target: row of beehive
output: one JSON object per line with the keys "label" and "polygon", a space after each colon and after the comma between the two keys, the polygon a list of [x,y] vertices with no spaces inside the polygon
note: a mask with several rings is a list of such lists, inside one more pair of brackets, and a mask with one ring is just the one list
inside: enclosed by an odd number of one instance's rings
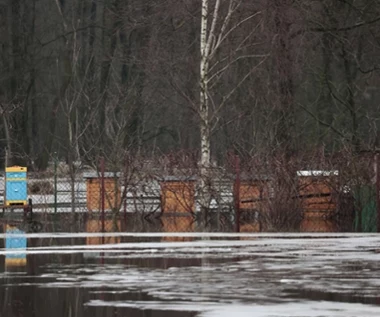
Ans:
{"label": "row of beehive", "polygon": [[[328,220],[336,208],[337,204],[334,193],[335,184],[336,180],[334,175],[328,177],[311,175],[307,176],[299,177],[299,190],[297,198],[301,199],[303,214],[303,219],[301,226],[301,231],[333,231],[333,226]],[[191,213],[195,212],[195,181],[173,180],[161,182],[161,186],[162,212],[168,215],[172,213],[182,217],[180,222],[191,224],[191,228],[187,231],[192,231],[193,222]],[[271,198],[271,184],[270,180],[250,180],[248,181],[241,181],[239,189],[239,209],[243,212],[264,212]],[[116,178],[104,178],[104,195],[105,199],[104,203],[105,211],[120,206],[121,198],[121,192]],[[87,178],[87,206],[90,211],[101,210],[101,180],[95,177]],[[250,223],[244,224],[241,228],[242,231],[260,231],[257,220],[252,219]],[[191,221],[185,221],[188,216]]]}
{"label": "row of beehive", "polygon": [[[302,220],[300,224],[300,231],[308,232],[312,231],[327,232],[331,232],[336,230],[333,218],[334,213],[337,207],[336,191],[337,185],[337,180],[335,175],[323,176],[324,177],[311,175],[309,176],[303,176],[298,178],[298,193],[290,199],[296,199],[302,212]],[[240,186],[239,193],[239,208],[242,214],[249,213],[253,211],[265,214],[270,209],[269,205],[272,198],[271,191],[271,182],[268,180],[258,180],[256,181],[243,181]],[[243,223],[240,230],[248,232],[265,230],[257,219]]]}
{"label": "row of beehive", "polygon": [[[85,175],[87,188],[86,193],[87,209],[90,211],[98,211],[103,209],[103,194],[104,196],[104,210],[109,210],[118,209],[121,204],[121,198],[122,194],[120,185],[117,176],[110,175],[106,175],[103,180],[103,185],[100,177],[94,174]],[[161,182],[162,211],[167,212],[194,212],[195,206],[195,181],[170,180]],[[102,185],[104,188],[104,195],[102,192]]]}

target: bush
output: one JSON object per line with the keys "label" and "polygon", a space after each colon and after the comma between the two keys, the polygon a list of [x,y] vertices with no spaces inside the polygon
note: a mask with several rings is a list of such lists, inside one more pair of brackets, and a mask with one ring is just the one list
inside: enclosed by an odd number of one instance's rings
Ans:
{"label": "bush", "polygon": [[29,194],[33,194],[48,195],[54,194],[54,188],[53,184],[49,181],[45,180],[40,180],[42,181],[36,181],[28,184],[28,190]]}

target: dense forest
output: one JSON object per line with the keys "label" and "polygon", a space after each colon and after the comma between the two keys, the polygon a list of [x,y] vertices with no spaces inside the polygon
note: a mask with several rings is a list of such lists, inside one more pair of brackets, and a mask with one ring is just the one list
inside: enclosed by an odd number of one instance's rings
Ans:
{"label": "dense forest", "polygon": [[40,170],[45,168],[55,152],[65,161],[90,161],[103,153],[112,156],[127,151],[149,157],[162,153],[183,150],[200,151],[210,147],[210,158],[217,160],[231,150],[243,154],[280,152],[290,155],[322,148],[325,153],[333,153],[348,147],[356,151],[370,151],[380,147],[380,0],[66,0],[0,0],[0,159],[4,162],[6,152],[10,161]]}

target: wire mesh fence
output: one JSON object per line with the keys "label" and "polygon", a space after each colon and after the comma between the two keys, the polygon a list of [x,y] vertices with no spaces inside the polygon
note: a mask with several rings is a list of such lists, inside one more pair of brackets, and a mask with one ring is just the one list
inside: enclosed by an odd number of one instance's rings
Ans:
{"label": "wire mesh fence", "polygon": [[[154,161],[128,157],[118,168],[111,168],[105,159],[100,160],[97,169],[78,169],[71,173],[54,168],[54,173],[28,173],[28,197],[33,205],[4,207],[1,216],[2,223],[15,225],[28,231],[63,232],[194,232],[200,231],[215,232],[328,232],[377,231],[377,191],[375,162],[372,157],[356,159],[347,169],[347,160],[342,164],[341,158],[318,165],[319,169],[311,169],[301,161],[267,160],[264,165],[262,160],[230,157],[223,166],[199,167],[194,157],[183,155],[163,156]],[[3,206],[6,198],[7,181],[3,176],[0,180],[0,191]]]}

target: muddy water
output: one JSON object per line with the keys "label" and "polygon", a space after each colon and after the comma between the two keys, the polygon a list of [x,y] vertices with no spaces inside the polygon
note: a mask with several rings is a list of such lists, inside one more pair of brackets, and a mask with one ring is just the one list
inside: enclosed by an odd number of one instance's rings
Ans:
{"label": "muddy water", "polygon": [[[257,317],[324,316],[380,316],[380,255],[379,250],[380,236],[338,237],[318,237],[308,236],[276,237],[264,236],[249,240],[207,240],[194,237],[192,241],[167,243],[163,237],[137,238],[117,236],[109,240],[110,244],[102,245],[100,249],[85,237],[52,237],[43,239],[20,234],[16,237],[8,234],[0,238],[0,316],[19,317],[60,317],[135,316],[139,317],[190,316],[253,316]],[[26,239],[26,249],[20,241],[11,241],[8,237]],[[10,243],[19,247],[16,252],[6,250]],[[14,261],[15,257],[25,257],[25,261]]]}
{"label": "muddy water", "polygon": [[[73,270],[74,275],[90,276],[96,272],[111,272],[115,266],[127,268],[136,265],[144,267],[167,267],[175,262],[179,265],[198,264],[196,260],[189,263],[182,263],[172,259],[164,259],[150,261],[133,259],[127,263],[121,260],[110,259],[106,260],[99,257],[95,254],[85,257],[81,254],[75,255],[28,255],[26,265],[13,267],[4,265],[5,257],[1,255],[0,262],[2,263],[0,277],[0,316],[19,317],[50,316],[62,317],[133,316],[150,316],[154,317],[177,316],[179,312],[174,310],[167,311],[163,310],[146,309],[142,310],[134,307],[98,307],[85,304],[97,300],[114,302],[119,301],[159,301],[160,299],[139,290],[131,290],[123,291],[119,287],[113,289],[112,282],[102,286],[97,285],[84,287],[75,283],[63,285],[60,281],[63,277],[67,282],[67,274],[62,275],[62,271]],[[187,311],[180,314],[185,317],[196,316],[195,312]]]}

